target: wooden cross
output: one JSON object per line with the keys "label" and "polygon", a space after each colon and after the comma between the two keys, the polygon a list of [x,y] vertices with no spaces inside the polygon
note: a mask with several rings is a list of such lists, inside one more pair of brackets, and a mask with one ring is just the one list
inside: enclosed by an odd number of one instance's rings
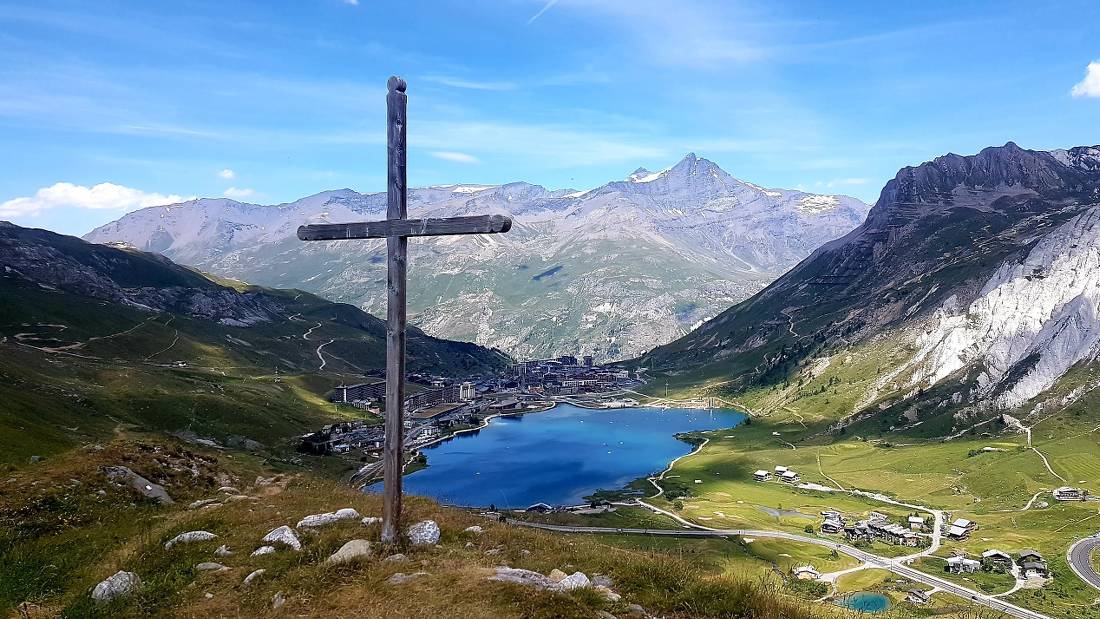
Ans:
{"label": "wooden cross", "polygon": [[511,219],[501,215],[487,215],[429,219],[407,219],[407,204],[406,116],[407,108],[406,81],[395,76],[388,79],[387,110],[388,131],[387,136],[387,219],[380,221],[305,225],[298,228],[297,237],[304,241],[322,241],[377,238],[387,238],[387,347],[384,454],[384,497],[382,543],[396,543],[399,539],[401,527],[404,424],[404,380],[405,372],[407,239],[411,236],[427,236],[502,233],[511,229]]}

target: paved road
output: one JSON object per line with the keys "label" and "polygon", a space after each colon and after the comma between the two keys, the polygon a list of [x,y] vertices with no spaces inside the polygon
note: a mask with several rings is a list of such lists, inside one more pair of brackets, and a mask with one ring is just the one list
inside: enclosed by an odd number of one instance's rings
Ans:
{"label": "paved road", "polygon": [[1020,607],[915,569],[894,560],[878,556],[848,545],[824,539],[777,531],[747,530],[734,529],[722,530],[680,530],[590,527],[541,524],[508,519],[511,524],[568,533],[626,534],[659,535],[682,537],[724,537],[735,536],[784,539],[824,546],[880,568],[885,569],[914,581],[938,588],[972,602],[1021,619],[1052,619],[1046,615]]}
{"label": "paved road", "polygon": [[1090,556],[1093,550],[1100,547],[1100,533],[1091,537],[1080,540],[1071,546],[1067,554],[1067,560],[1071,568],[1078,577],[1095,588],[1100,589],[1100,575],[1093,568],[1090,562]]}

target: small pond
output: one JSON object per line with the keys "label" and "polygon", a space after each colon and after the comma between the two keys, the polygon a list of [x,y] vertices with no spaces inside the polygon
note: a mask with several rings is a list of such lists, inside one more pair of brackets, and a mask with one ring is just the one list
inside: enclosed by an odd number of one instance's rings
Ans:
{"label": "small pond", "polygon": [[890,605],[890,599],[885,595],[880,593],[870,592],[854,592],[839,598],[835,601],[836,604],[845,608],[859,612],[875,613],[884,611],[888,609]]}

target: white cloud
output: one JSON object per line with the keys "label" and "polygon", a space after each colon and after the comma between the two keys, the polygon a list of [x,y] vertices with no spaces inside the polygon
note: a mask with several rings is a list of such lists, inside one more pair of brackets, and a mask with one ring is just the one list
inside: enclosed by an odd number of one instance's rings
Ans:
{"label": "white cloud", "polygon": [[1100,59],[1089,63],[1086,70],[1086,74],[1084,79],[1072,87],[1071,94],[1074,97],[1091,97],[1100,98]]}
{"label": "white cloud", "polygon": [[178,203],[190,199],[177,195],[167,195],[148,192],[111,183],[102,183],[89,187],[63,182],[59,182],[54,185],[37,190],[34,196],[26,197],[19,197],[0,203],[0,217],[19,217],[36,215],[45,210],[55,208],[70,208],[100,210],[115,210],[126,212],[150,206]]}
{"label": "white cloud", "polygon": [[359,4],[359,0],[343,0],[343,3],[347,5],[354,6],[358,6]]}
{"label": "white cloud", "polygon": [[453,162],[471,164],[480,163],[480,160],[476,157],[466,153],[451,151],[433,151],[431,155],[439,159]]}
{"label": "white cloud", "polygon": [[243,188],[229,187],[223,192],[223,196],[233,199],[240,199],[249,197],[255,194],[254,190],[247,188]]}
{"label": "white cloud", "polygon": [[223,179],[227,180],[231,180],[235,178],[235,172],[231,169],[227,168],[218,172],[218,176]]}
{"label": "white cloud", "polygon": [[500,81],[479,81],[447,76],[432,75],[423,77],[424,80],[456,88],[475,90],[496,91],[506,91],[516,89],[516,84],[512,82]]}

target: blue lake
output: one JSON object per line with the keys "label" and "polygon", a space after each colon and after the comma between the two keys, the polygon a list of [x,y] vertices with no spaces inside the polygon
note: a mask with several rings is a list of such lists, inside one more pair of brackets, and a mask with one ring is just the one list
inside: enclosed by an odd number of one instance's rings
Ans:
{"label": "blue lake", "polygon": [[[592,410],[559,403],[553,410],[516,417],[497,417],[483,430],[462,435],[424,450],[429,466],[404,477],[406,493],[430,496],[445,503],[463,506],[521,508],[540,502],[556,505],[580,504],[596,490],[618,490],[637,478],[663,470],[670,461],[691,451],[692,446],[673,437],[676,433],[697,430],[710,430],[737,426],[745,416],[732,410],[630,408]],[[382,484],[375,484],[370,490],[379,490]]]}
{"label": "blue lake", "polygon": [[873,613],[882,612],[888,609],[890,603],[888,597],[880,593],[868,592],[855,592],[838,599],[836,603],[840,606],[860,612]]}

